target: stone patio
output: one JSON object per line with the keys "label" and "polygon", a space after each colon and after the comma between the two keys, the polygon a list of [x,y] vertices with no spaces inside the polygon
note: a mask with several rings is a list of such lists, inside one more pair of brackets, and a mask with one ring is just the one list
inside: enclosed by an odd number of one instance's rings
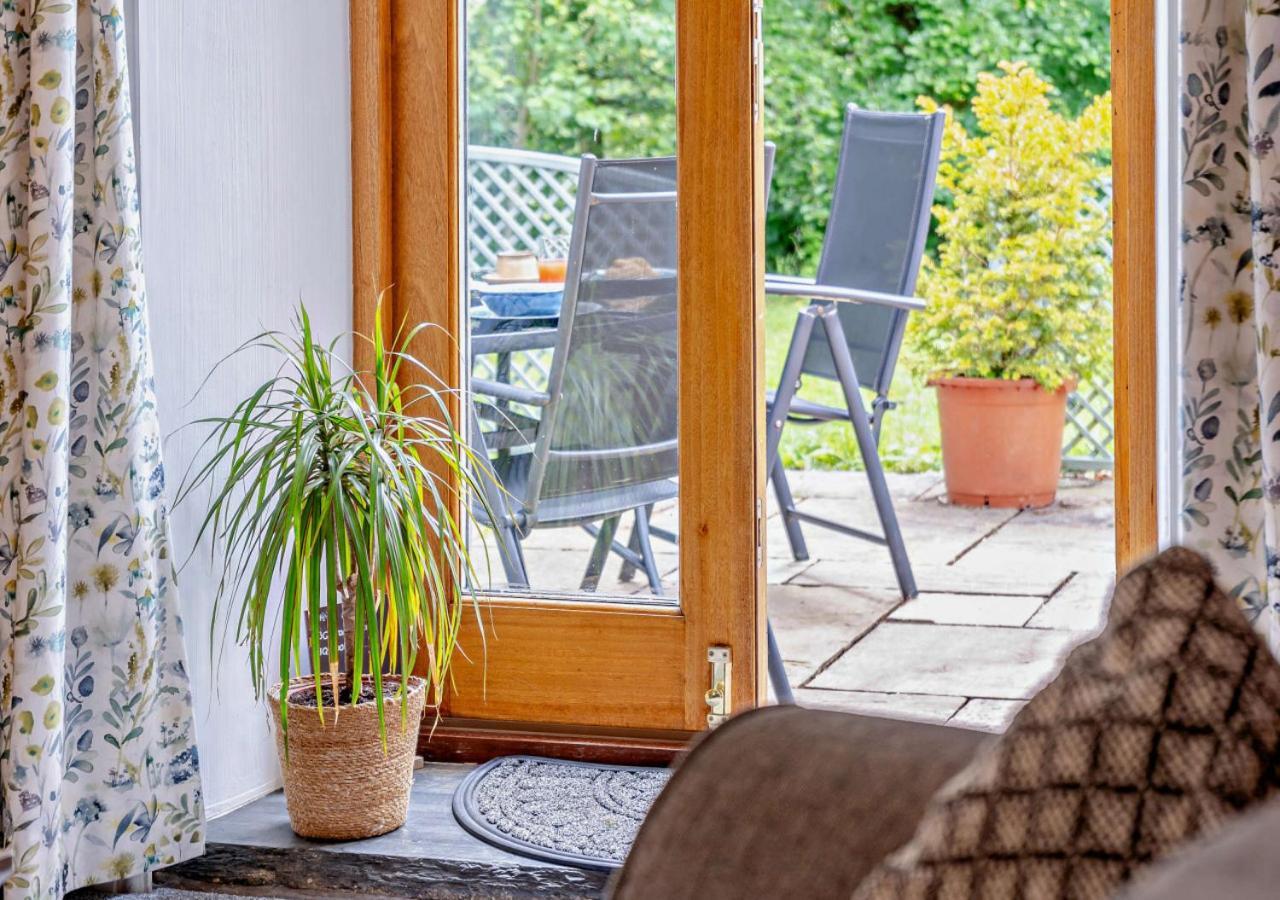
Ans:
{"label": "stone patio", "polygon": [[[1113,483],[1108,479],[1068,478],[1062,482],[1057,502],[1047,509],[1019,511],[951,507],[946,502],[940,474],[888,476],[920,589],[919,597],[905,602],[897,592],[887,550],[831,532],[805,527],[812,559],[794,563],[776,511],[769,516],[769,602],[776,633],[798,701],[808,706],[1000,730],[1038,687],[1055,673],[1067,651],[1101,627],[1114,573]],[[805,472],[792,478],[799,508],[840,518],[870,530],[877,526],[862,474]]]}
{"label": "stone patio", "polygon": [[[1114,574],[1113,484],[1109,478],[1063,478],[1057,502],[1047,509],[1020,511],[954,507],[946,504],[941,473],[888,476],[920,591],[919,597],[905,602],[900,595],[886,548],[813,526],[804,526],[811,559],[793,561],[777,511],[770,508],[767,543],[770,611],[798,702],[810,706],[999,730],[1057,668],[1066,652],[1100,627]],[[799,508],[871,531],[880,531],[864,475],[857,472],[797,472],[790,478]],[[576,591],[590,551],[591,538],[579,529],[538,529],[524,543],[531,583],[537,591]],[[611,558],[598,586],[601,594],[642,598],[650,593],[642,574],[627,582],[619,581],[620,562]],[[674,546],[654,543],[666,588],[674,588],[679,561]],[[655,511],[654,524],[674,529],[677,510],[672,503]],[[619,541],[631,534],[629,520],[619,531]]]}

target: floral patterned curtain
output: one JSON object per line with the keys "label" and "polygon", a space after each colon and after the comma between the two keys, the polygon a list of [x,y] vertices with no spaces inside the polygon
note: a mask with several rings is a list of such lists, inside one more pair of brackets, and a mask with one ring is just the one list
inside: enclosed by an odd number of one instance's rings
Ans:
{"label": "floral patterned curtain", "polygon": [[5,335],[0,367],[0,786],[3,838],[13,851],[14,871],[3,896],[53,898],[82,885],[130,876],[201,853],[203,828],[198,762],[169,540],[138,231],[138,202],[123,24],[118,0],[0,0],[5,60],[0,76],[0,309]]}
{"label": "floral patterned curtain", "polygon": [[1280,149],[1275,145],[1280,126],[1280,3],[1276,0],[1182,0],[1180,97],[1183,158],[1182,388],[1183,540],[1216,560],[1222,582],[1251,614],[1275,651],[1280,653]]}

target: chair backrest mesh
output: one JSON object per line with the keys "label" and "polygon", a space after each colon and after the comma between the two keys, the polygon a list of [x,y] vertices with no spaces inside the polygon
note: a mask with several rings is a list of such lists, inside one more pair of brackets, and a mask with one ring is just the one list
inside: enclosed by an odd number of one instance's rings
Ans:
{"label": "chair backrest mesh", "polygon": [[598,161],[588,157],[583,160],[560,325],[561,336],[548,381],[553,401],[545,412],[531,479],[539,499],[609,491],[616,496],[618,508],[625,509],[629,490],[677,475],[677,417],[676,166],[672,158]]}
{"label": "chair backrest mesh", "polygon": [[[615,508],[626,508],[629,493],[653,482],[677,477],[677,416],[678,390],[676,163],[674,158],[602,160],[583,157],[561,318],[561,340],[548,380],[553,401],[540,434],[531,478],[538,500],[611,491]],[[773,170],[775,146],[768,142],[763,150],[766,203]]]}
{"label": "chair backrest mesh", "polygon": [[[851,105],[846,112],[844,132],[831,209],[817,273],[818,283],[902,295],[913,293],[927,237],[944,121],[944,114],[883,113],[860,110]],[[868,304],[839,303],[838,314],[860,382],[880,394],[888,392],[906,324],[906,313]],[[804,374],[834,379],[834,366],[824,332],[818,328],[804,360]]]}

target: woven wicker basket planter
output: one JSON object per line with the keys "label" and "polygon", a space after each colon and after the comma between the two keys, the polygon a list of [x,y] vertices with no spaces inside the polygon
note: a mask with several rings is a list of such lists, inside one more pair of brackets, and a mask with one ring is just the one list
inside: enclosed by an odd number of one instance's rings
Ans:
{"label": "woven wicker basket planter", "polygon": [[[279,688],[273,689],[270,701],[291,829],[301,836],[320,839],[347,840],[371,837],[397,829],[406,822],[420,722],[424,711],[425,681],[417,677],[409,679],[407,720],[403,720],[399,695],[384,700],[387,746],[385,755],[381,747],[376,704],[370,701],[355,707],[342,705],[336,719],[331,708],[326,708],[323,724],[315,708],[289,702],[287,759],[280,725]],[[288,696],[315,689],[310,677],[291,680]],[[399,682],[386,675],[383,682]]]}

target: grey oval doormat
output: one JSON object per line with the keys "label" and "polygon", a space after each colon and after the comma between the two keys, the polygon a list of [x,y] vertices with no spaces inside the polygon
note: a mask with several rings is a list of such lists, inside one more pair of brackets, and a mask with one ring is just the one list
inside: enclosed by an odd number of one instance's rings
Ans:
{"label": "grey oval doormat", "polygon": [[616,766],[512,755],[493,760],[472,771],[457,788],[452,802],[455,817],[466,830],[484,841],[516,853],[556,863],[603,870],[617,868],[623,863],[648,809],[669,778],[669,769]]}

